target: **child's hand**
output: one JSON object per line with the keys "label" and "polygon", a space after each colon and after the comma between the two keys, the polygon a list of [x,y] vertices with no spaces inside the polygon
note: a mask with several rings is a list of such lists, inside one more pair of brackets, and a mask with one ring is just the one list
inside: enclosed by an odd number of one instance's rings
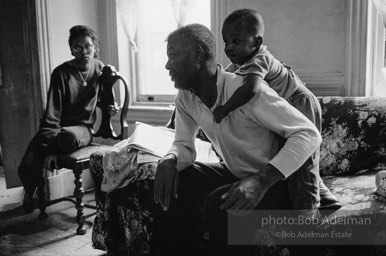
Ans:
{"label": "child's hand", "polygon": [[226,113],[224,112],[223,107],[224,106],[220,105],[216,107],[213,112],[215,122],[218,123],[219,123],[226,117]]}

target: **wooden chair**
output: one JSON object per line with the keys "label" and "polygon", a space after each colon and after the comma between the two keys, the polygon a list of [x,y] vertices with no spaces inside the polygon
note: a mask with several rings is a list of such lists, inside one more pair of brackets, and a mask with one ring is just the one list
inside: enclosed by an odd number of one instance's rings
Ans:
{"label": "wooden chair", "polygon": [[[101,110],[102,115],[99,130],[92,137],[101,137],[105,139],[112,138],[110,139],[119,140],[126,139],[128,136],[128,124],[126,119],[127,117],[129,98],[129,91],[127,83],[124,77],[117,72],[113,66],[108,65],[103,68],[101,76],[99,78],[100,90],[98,106]],[[112,147],[95,143],[91,143],[90,145],[79,149],[73,153],[67,154],[57,154],[57,161],[58,169],[64,168],[72,170],[75,178],[74,181],[75,186],[74,195],[75,200],[71,197],[66,197],[46,202],[46,194],[44,189],[45,185],[43,181],[38,187],[39,208],[40,210],[39,218],[43,219],[47,218],[46,207],[65,200],[73,202],[77,210],[76,220],[78,224],[76,232],[81,235],[86,234],[86,229],[84,226],[85,218],[83,211],[85,206],[90,207],[95,209],[95,206],[85,205],[83,202],[84,190],[81,177],[83,171],[89,168],[89,160],[92,153],[106,150]],[[113,86],[118,80],[122,80],[124,87],[124,102],[120,118],[120,127],[121,131],[120,135],[116,135],[116,134],[111,123],[111,116],[109,115],[108,108],[109,105],[115,105]]]}

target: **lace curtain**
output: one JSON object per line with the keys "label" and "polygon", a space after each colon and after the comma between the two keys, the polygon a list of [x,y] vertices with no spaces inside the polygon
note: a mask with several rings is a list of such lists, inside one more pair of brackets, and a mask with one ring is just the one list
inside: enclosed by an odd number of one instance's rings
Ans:
{"label": "lace curtain", "polygon": [[374,3],[381,17],[385,27],[386,27],[386,0],[374,0]]}
{"label": "lace curtain", "polygon": [[[134,51],[137,51],[137,46],[135,42],[135,37],[136,33],[138,16],[140,8],[139,0],[115,0],[116,2],[118,12],[125,32],[128,37],[130,45]],[[196,0],[170,0],[173,10],[176,22],[178,27],[188,24],[192,22],[192,14],[196,11],[200,11],[196,9]],[[167,0],[162,0],[167,4]]]}
{"label": "lace curtain", "polygon": [[191,15],[195,9],[196,5],[196,0],[171,0],[173,10],[176,22],[178,27],[191,23],[191,19],[192,15]]}
{"label": "lace curtain", "polygon": [[137,24],[137,16],[139,8],[139,1],[141,0],[116,0],[117,9],[119,13],[124,30],[127,36],[128,36],[129,42],[131,46],[134,51],[137,51],[137,46],[134,39],[135,39]]}

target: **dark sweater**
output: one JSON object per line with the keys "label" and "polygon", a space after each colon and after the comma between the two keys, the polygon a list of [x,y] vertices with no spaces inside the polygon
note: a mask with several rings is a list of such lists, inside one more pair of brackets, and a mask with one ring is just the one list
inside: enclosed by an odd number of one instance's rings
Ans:
{"label": "dark sweater", "polygon": [[96,113],[95,109],[97,104],[99,87],[98,80],[99,75],[103,67],[103,63],[99,60],[94,59],[90,72],[87,78],[88,85],[83,87],[83,81],[76,67],[68,62],[65,62],[54,69],[51,76],[50,86],[47,99],[47,105],[44,116],[41,121],[40,128],[42,133],[49,137],[54,136],[59,132],[61,127],[77,125],[85,125],[88,127],[92,127],[96,119]]}

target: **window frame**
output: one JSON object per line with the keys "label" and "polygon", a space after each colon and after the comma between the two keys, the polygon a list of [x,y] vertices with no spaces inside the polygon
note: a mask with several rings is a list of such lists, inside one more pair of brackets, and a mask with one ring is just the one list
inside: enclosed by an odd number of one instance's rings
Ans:
{"label": "window frame", "polygon": [[376,9],[374,2],[371,0],[368,7],[368,29],[369,33],[367,35],[367,56],[366,61],[367,65],[366,84],[366,96],[386,96],[386,83],[383,88],[381,87],[377,87],[377,83],[381,82],[383,76],[382,72],[385,72],[386,68],[384,67],[385,47],[385,43],[386,29],[381,18]]}

